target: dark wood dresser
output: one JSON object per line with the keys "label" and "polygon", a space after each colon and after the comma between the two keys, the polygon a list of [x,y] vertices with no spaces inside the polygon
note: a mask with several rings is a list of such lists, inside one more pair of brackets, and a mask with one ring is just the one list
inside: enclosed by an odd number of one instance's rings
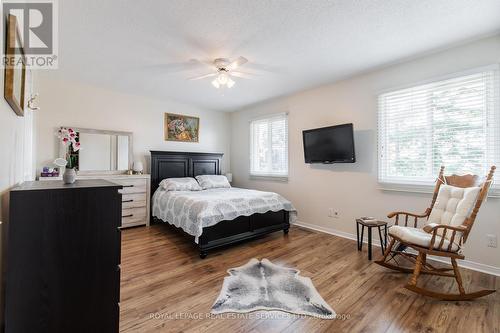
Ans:
{"label": "dark wood dresser", "polygon": [[119,332],[120,256],[121,195],[118,191],[123,186],[102,180],[80,180],[70,185],[64,185],[62,181],[40,182],[27,182],[13,189],[10,193],[10,218],[8,223],[6,292],[5,299],[5,333],[34,332]]}

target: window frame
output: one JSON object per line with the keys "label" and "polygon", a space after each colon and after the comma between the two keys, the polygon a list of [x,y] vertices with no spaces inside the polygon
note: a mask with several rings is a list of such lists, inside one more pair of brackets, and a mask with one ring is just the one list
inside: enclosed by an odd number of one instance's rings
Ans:
{"label": "window frame", "polygon": [[[255,180],[267,180],[284,181],[284,182],[288,181],[289,173],[289,168],[290,164],[289,161],[290,157],[289,150],[289,133],[288,126],[289,122],[288,117],[288,112],[282,112],[280,113],[276,113],[268,114],[253,118],[249,122],[249,143],[250,147],[249,152],[249,178]],[[286,163],[286,173],[282,174],[262,173],[257,173],[253,172],[254,141],[253,136],[253,123],[258,121],[269,120],[274,119],[272,118],[284,117],[286,124],[285,128],[286,130],[286,150],[287,154]]]}
{"label": "window frame", "polygon": [[[418,193],[432,193],[436,183],[422,180],[415,180],[411,181],[394,179],[392,182],[388,177],[382,178],[383,160],[381,154],[383,150],[383,146],[386,141],[381,135],[387,135],[386,131],[382,132],[381,127],[382,118],[381,105],[380,97],[384,95],[393,92],[452,79],[488,71],[496,71],[494,86],[494,92],[497,98],[493,111],[493,117],[497,125],[492,127],[497,130],[487,139],[499,142],[500,136],[500,63],[478,67],[471,69],[431,78],[426,80],[395,87],[381,91],[377,95],[377,180],[379,190]],[[487,197],[495,197],[500,198],[500,180],[496,180],[492,185]],[[500,165],[500,143],[494,148],[495,164],[499,169]],[[432,150],[432,147],[427,148]]]}

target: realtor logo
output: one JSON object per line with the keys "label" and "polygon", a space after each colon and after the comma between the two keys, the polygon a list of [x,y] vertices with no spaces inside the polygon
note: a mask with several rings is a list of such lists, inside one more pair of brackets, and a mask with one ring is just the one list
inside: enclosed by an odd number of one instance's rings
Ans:
{"label": "realtor logo", "polygon": [[[14,16],[17,23],[16,43],[6,50],[8,54],[24,55],[26,67],[37,68],[57,68],[57,28],[58,30],[57,21],[57,3],[53,0],[24,1],[8,0],[2,0],[3,15],[2,16],[3,20],[2,25],[9,30],[9,17]],[[8,44],[9,33],[4,33],[3,42],[3,47],[4,53]],[[4,60],[3,65],[7,64]]]}

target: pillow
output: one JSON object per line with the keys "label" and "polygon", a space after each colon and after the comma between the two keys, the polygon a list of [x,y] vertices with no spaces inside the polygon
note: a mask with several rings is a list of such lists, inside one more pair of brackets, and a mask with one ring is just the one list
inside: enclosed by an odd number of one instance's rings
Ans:
{"label": "pillow", "polygon": [[164,188],[167,191],[198,191],[203,190],[198,183],[194,178],[188,177],[184,177],[182,178],[168,178],[164,179],[160,182],[159,186]]}
{"label": "pillow", "polygon": [[[438,194],[436,201],[428,220],[427,225],[433,226],[436,224],[442,224],[454,226],[462,225],[474,206],[481,188],[479,187],[461,188],[448,185],[441,185]],[[447,238],[451,237],[451,233],[447,232],[446,236]]]}
{"label": "pillow", "polygon": [[201,187],[205,190],[205,189],[220,188],[231,188],[231,186],[228,181],[225,175],[200,175],[200,176],[196,176],[196,179]]}

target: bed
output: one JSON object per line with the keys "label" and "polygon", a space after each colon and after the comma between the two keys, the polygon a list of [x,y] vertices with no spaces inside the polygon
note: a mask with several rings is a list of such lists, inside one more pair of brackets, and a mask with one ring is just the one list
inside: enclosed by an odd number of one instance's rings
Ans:
{"label": "bed", "polygon": [[[220,167],[223,154],[215,153],[191,153],[179,152],[151,151],[151,224],[165,223],[165,222],[183,229],[185,233],[193,237],[197,245],[202,259],[206,257],[209,250],[262,236],[277,231],[282,231],[287,234],[290,227],[290,221],[297,214],[289,202],[272,192],[262,192],[236,188],[226,189],[217,189],[187,192],[165,192],[158,188],[161,181],[166,178],[187,177],[195,177],[199,175],[221,175]],[[201,226],[187,223],[184,218],[175,218],[180,214],[189,214],[178,209],[175,214],[169,214],[169,203],[176,200],[189,202],[190,206],[195,203],[200,206],[207,207],[227,202],[239,202],[244,203],[250,200],[262,200],[267,201],[258,206],[253,205],[253,209],[237,208],[239,209],[227,208],[223,216],[228,219],[213,218],[213,214],[204,219]]]}

